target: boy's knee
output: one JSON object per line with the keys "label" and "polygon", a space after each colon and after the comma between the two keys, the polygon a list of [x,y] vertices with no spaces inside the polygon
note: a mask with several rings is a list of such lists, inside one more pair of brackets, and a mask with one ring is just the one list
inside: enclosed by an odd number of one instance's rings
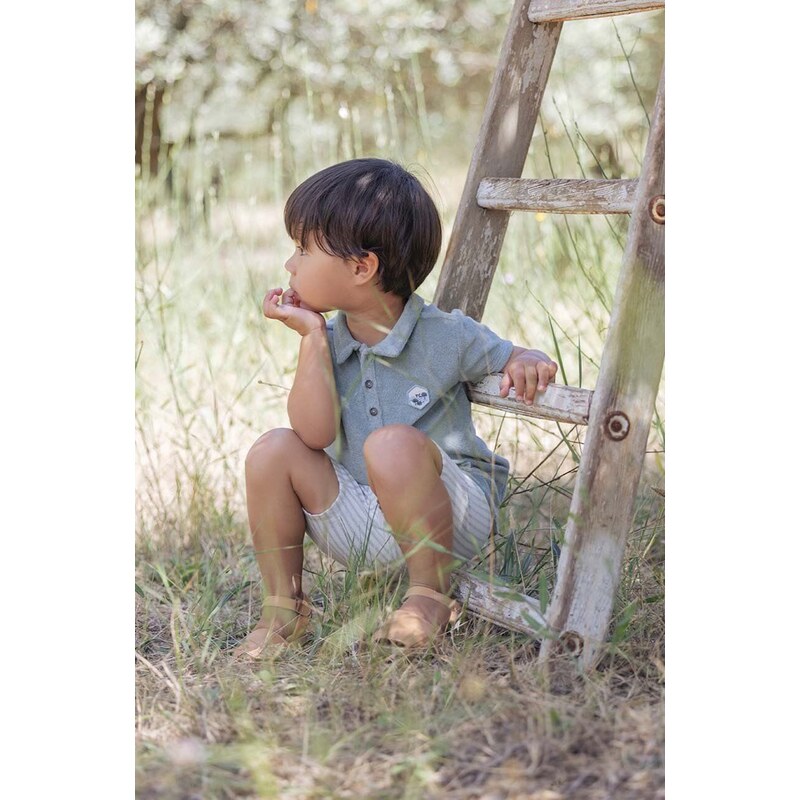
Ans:
{"label": "boy's knee", "polygon": [[[391,424],[372,432],[365,441],[363,451],[368,472],[387,471],[394,473],[402,472],[406,468],[414,469],[425,460],[433,457],[435,462],[437,448],[426,434],[411,426],[402,424]],[[437,463],[437,469],[441,467]]]}
{"label": "boy's knee", "polygon": [[409,425],[401,424],[390,424],[377,429],[368,435],[364,444],[364,458],[376,457],[384,455],[391,451],[396,451],[404,449],[421,449],[427,446],[428,437],[423,433]]}
{"label": "boy's knee", "polygon": [[292,429],[284,428],[278,428],[265,433],[257,439],[248,452],[245,461],[245,468],[248,473],[266,466],[274,466],[276,462],[280,462],[302,442]]}

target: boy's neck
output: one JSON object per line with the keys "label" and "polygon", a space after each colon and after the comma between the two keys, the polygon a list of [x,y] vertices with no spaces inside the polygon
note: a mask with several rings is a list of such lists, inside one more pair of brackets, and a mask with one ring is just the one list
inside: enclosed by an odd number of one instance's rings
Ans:
{"label": "boy's neck", "polygon": [[369,303],[358,309],[346,311],[345,315],[348,328],[353,339],[372,347],[386,337],[402,314],[407,301],[396,295],[382,292],[380,297],[375,301]]}

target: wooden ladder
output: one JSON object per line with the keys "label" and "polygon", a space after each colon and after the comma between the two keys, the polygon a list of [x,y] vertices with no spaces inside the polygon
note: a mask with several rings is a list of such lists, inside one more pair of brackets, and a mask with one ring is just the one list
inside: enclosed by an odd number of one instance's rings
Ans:
{"label": "wooden ladder", "polygon": [[601,655],[613,609],[664,358],[664,81],[663,66],[640,176],[635,180],[528,180],[521,177],[564,20],[624,14],[664,7],[664,0],[515,0],[433,303],[447,311],[458,308],[480,321],[512,209],[558,213],[631,214],[629,229],[596,388],[592,391],[553,384],[529,407],[499,396],[499,375],[493,375],[471,388],[471,402],[522,415],[588,425],[551,601],[543,615],[536,600],[464,571],[457,573],[456,594],[473,613],[543,640],[539,657],[552,664],[561,655],[585,669],[593,667]]}

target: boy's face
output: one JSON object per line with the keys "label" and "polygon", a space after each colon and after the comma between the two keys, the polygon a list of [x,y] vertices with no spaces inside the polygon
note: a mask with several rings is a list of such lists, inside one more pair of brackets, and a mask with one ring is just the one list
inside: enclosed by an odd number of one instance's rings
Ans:
{"label": "boy's face", "polygon": [[320,249],[313,237],[311,237],[305,251],[296,240],[293,254],[284,265],[290,276],[289,286],[297,293],[304,304],[315,311],[324,312],[339,309],[346,305],[352,286],[352,271],[349,262],[341,258],[329,255]]}

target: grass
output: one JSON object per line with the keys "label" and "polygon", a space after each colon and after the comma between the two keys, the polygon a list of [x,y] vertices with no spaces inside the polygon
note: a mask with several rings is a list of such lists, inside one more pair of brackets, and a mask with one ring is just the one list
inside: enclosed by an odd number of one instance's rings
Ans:
{"label": "grass", "polygon": [[[285,407],[297,350],[296,334],[262,319],[259,306],[266,288],[284,284],[282,263],[289,254],[270,143],[207,143],[198,151],[176,154],[176,173],[200,187],[212,164],[224,179],[216,191],[167,194],[157,180],[137,185],[137,327],[136,346],[137,510],[136,631],[137,796],[148,798],[532,798],[540,800],[663,797],[664,587],[664,395],[658,401],[606,653],[597,670],[579,680],[568,695],[549,693],[536,663],[537,643],[465,615],[436,654],[414,659],[391,657],[367,644],[369,632],[402,592],[402,577],[335,565],[308,544],[305,587],[319,611],[307,642],[254,666],[232,663],[227,651],[247,633],[259,609],[261,588],[246,526],[242,461],[251,443],[267,429],[288,424]],[[560,362],[559,380],[592,388],[595,382],[626,229],[624,218],[575,219],[514,214],[483,320],[517,344],[546,349]],[[480,410],[474,414],[479,434],[512,463],[512,477],[492,560],[496,573],[546,604],[551,595],[583,439],[581,428],[518,419]],[[559,92],[559,64],[554,65],[554,102],[545,104],[525,174],[568,176],[610,168]],[[419,136],[402,156],[431,173],[448,235],[469,161],[447,159],[448,146],[420,119]],[[637,84],[631,104],[641,123],[618,152],[624,178],[636,175],[646,133],[645,99],[653,87]],[[610,34],[622,47],[619,69],[628,75],[631,46],[620,21]],[[438,278],[438,268],[420,291],[430,301]],[[307,173],[325,163],[303,163],[299,151],[293,159]]]}
{"label": "grass", "polygon": [[[395,579],[343,570],[309,552],[312,600],[320,610],[307,643],[254,666],[231,663],[225,649],[246,633],[259,598],[252,561],[244,547],[229,544],[245,537],[242,527],[168,559],[141,563],[137,664],[138,784],[140,797],[299,797],[308,798],[527,797],[627,797],[658,796],[662,778],[662,653],[653,650],[654,607],[637,603],[625,607],[613,636],[616,645],[599,670],[565,697],[549,694],[535,665],[536,644],[475,619],[463,618],[436,655],[412,659],[391,657],[365,643],[364,636],[395,593]],[[658,591],[645,552],[625,578],[642,591]]]}

